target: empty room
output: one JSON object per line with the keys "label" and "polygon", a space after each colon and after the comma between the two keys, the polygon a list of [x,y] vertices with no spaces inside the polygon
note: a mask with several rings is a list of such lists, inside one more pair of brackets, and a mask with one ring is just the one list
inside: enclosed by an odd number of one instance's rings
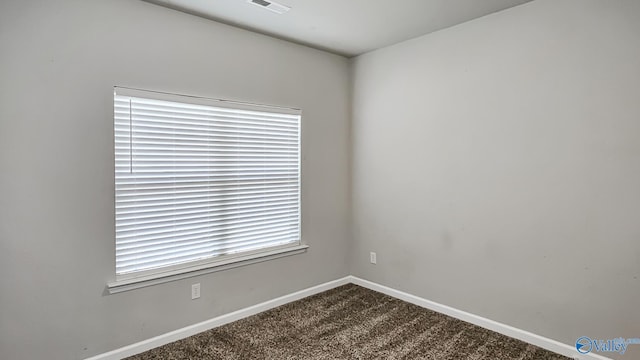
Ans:
{"label": "empty room", "polygon": [[359,359],[629,359],[640,360],[640,0],[0,0],[0,360]]}

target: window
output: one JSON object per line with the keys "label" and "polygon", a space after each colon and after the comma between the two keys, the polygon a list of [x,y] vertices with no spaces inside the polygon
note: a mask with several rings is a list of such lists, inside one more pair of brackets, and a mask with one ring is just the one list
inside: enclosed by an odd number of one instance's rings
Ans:
{"label": "window", "polygon": [[300,111],[122,88],[115,88],[114,97],[116,262],[116,281],[155,278],[192,271],[267,254],[277,254],[301,248],[300,217]]}

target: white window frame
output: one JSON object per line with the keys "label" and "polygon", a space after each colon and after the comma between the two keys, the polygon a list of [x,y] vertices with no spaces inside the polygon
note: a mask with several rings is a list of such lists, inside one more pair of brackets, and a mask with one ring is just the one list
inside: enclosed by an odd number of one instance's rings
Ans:
{"label": "white window frame", "polygon": [[116,274],[115,280],[108,283],[109,293],[116,293],[137,288],[199,275],[206,273],[223,270],[305,252],[308,247],[302,240],[302,218],[301,214],[302,202],[301,193],[302,181],[301,172],[302,146],[301,142],[302,122],[302,113],[299,109],[260,105],[231,101],[158,92],[120,87],[114,87],[114,106],[116,95],[182,103],[186,104],[203,105],[236,110],[264,111],[295,115],[299,116],[298,137],[298,243],[270,247],[228,255],[222,255],[191,262],[166,266],[154,269],[122,274]]}

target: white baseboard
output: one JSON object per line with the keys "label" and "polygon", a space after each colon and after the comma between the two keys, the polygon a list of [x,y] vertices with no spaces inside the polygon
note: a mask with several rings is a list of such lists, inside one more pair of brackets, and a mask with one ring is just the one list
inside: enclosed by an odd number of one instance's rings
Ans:
{"label": "white baseboard", "polygon": [[217,327],[257,314],[282,305],[344,285],[350,283],[350,276],[335,280],[290,294],[242,309],[199,323],[189,326],[136,343],[105,353],[88,358],[85,360],[117,360],[143,352],[211,329]]}
{"label": "white baseboard", "polygon": [[427,309],[432,310],[493,331],[534,345],[577,360],[612,360],[608,358],[594,353],[584,354],[579,354],[574,346],[569,345],[535,334],[470,313],[441,304],[432,301],[366,280],[351,275],[349,279],[351,283],[382,293]]}
{"label": "white baseboard", "polygon": [[85,360],[117,360],[143,352],[196,334],[235,321],[257,314],[282,305],[350,283],[358,285],[393,297],[470,323],[496,332],[537,346],[577,360],[612,360],[603,356],[592,353],[582,355],[577,353],[574,346],[569,345],[473,314],[425,299],[385,286],[353,276],[349,276],[325,283],[242,309],[196,324],[164,334],[105,353],[94,356]]}

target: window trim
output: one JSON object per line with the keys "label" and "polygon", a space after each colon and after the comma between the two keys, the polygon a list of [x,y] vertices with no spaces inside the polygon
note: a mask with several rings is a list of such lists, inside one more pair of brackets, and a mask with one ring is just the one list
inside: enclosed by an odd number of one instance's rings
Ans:
{"label": "window trim", "polygon": [[[298,159],[299,184],[298,191],[299,213],[299,241],[294,244],[288,244],[245,252],[204,259],[181,264],[171,265],[162,268],[121,275],[116,274],[114,269],[115,280],[107,283],[107,289],[110,294],[121,292],[205,274],[298,254],[306,252],[309,247],[303,240],[302,230],[303,226],[302,215],[302,121],[300,121],[298,135],[299,152]],[[146,98],[161,100],[242,110],[275,110],[282,114],[299,115],[302,119],[302,111],[296,108],[265,105],[230,100],[218,99],[138,89],[119,86],[114,86],[113,91],[119,95]],[[115,201],[115,187],[114,189],[114,203]]]}
{"label": "window trim", "polygon": [[210,260],[206,263],[187,267],[180,269],[135,277],[125,280],[112,281],[107,284],[107,288],[110,294],[114,294],[127,291],[159,284],[188,278],[215,272],[253,264],[261,262],[298,254],[305,253],[310,245],[302,244],[293,247],[289,246],[253,253],[255,254],[241,254],[238,256],[231,256],[215,261]]}

